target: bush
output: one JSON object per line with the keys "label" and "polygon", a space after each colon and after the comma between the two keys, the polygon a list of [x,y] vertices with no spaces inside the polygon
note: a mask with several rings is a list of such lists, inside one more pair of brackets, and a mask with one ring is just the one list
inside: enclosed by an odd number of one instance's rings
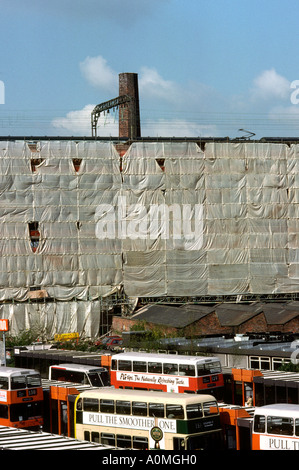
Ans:
{"label": "bush", "polygon": [[37,341],[39,337],[38,333],[31,329],[29,330],[25,330],[21,331],[17,336],[6,335],[5,341],[7,349],[8,348],[12,348],[16,346],[24,346],[32,344],[32,343]]}
{"label": "bush", "polygon": [[291,362],[290,363],[286,363],[281,365],[279,369],[280,371],[293,372],[299,372],[299,364],[295,364]]}

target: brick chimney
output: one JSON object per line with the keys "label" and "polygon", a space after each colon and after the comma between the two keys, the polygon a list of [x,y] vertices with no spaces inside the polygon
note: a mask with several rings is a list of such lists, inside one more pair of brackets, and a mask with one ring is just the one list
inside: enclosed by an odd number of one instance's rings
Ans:
{"label": "brick chimney", "polygon": [[128,138],[133,140],[141,136],[140,121],[139,97],[138,86],[138,74],[132,73],[120,73],[119,76],[119,96],[126,95],[130,96],[132,100],[124,106],[119,108],[119,138]]}

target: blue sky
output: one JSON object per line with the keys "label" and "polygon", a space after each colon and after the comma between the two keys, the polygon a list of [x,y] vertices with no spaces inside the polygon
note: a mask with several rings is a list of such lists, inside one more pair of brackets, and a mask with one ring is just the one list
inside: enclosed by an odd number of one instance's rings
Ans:
{"label": "blue sky", "polygon": [[[212,137],[239,137],[245,134],[239,128],[254,132],[258,138],[265,136],[299,136],[299,83],[298,38],[299,0],[144,0],[0,0],[0,83],[5,87],[2,98],[0,89],[0,135],[33,135],[66,136],[91,135],[90,114],[95,105],[118,96],[118,74],[125,72],[138,73],[142,136]],[[117,113],[100,119],[98,136],[118,136]]]}

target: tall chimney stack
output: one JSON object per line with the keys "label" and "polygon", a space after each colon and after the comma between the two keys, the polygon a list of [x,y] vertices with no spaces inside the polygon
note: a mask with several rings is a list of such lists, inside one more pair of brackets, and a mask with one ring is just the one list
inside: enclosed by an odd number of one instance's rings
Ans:
{"label": "tall chimney stack", "polygon": [[133,140],[136,138],[141,137],[140,120],[139,98],[138,85],[138,74],[132,73],[120,73],[119,76],[119,96],[126,95],[133,99],[123,107],[120,107],[119,112],[119,138],[128,138]]}

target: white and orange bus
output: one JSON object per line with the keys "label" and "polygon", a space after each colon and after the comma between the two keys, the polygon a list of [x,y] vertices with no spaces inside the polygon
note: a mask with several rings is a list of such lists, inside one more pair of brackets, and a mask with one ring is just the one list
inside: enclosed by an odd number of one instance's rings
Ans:
{"label": "white and orange bus", "polygon": [[252,450],[299,450],[299,405],[283,403],[284,404],[275,404],[262,406],[255,409],[252,433]]}
{"label": "white and orange bus", "polygon": [[183,393],[207,393],[212,394],[218,398],[217,390],[222,392],[224,386],[224,382],[221,364],[218,358],[214,357],[161,354],[130,352],[118,353],[112,357],[110,374],[111,378],[111,383],[115,388],[132,389],[141,389],[170,392]]}
{"label": "white and orange bus", "polygon": [[11,427],[31,429],[40,429],[43,424],[43,391],[40,374],[36,370],[7,367],[0,367],[0,425]]}

